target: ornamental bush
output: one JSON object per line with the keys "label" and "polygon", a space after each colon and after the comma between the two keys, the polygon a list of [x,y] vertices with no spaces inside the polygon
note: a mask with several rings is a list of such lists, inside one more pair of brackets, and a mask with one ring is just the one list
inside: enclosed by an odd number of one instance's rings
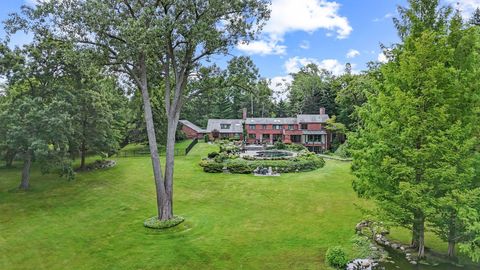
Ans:
{"label": "ornamental bush", "polygon": [[213,160],[203,160],[200,164],[204,169],[205,172],[218,173],[223,171],[223,167],[226,167],[231,173],[240,174],[245,174],[252,173],[257,167],[264,168],[272,167],[274,171],[282,173],[303,172],[315,170],[323,167],[325,163],[323,159],[310,152],[302,152],[299,156],[290,159],[282,160],[256,160],[234,159],[220,159],[222,153]]}
{"label": "ornamental bush", "polygon": [[328,249],[325,255],[325,258],[328,265],[337,269],[343,269],[349,261],[345,252],[342,247],[338,246],[336,246]]}
{"label": "ornamental bush", "polygon": [[220,154],[217,152],[212,152],[208,154],[208,158],[211,159],[212,159],[218,156]]}
{"label": "ornamental bush", "polygon": [[200,166],[203,167],[204,172],[211,173],[219,173],[223,172],[223,170],[224,164],[209,160],[203,160],[200,162]]}

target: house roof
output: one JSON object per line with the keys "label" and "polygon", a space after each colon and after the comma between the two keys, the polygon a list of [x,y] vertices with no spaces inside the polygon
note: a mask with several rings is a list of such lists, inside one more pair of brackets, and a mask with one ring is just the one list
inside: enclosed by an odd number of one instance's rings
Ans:
{"label": "house roof", "polygon": [[296,118],[247,118],[245,122],[247,124],[276,124],[280,125],[285,124],[296,124],[297,120]]}
{"label": "house roof", "polygon": [[187,120],[179,120],[180,123],[190,128],[199,133],[206,133],[206,130],[203,129],[194,124]]}
{"label": "house roof", "polygon": [[300,114],[302,115],[297,115],[297,119],[298,123],[327,123],[325,122],[329,119],[329,115],[325,114]]}
{"label": "house roof", "polygon": [[[243,133],[243,123],[244,121],[240,119],[209,119],[208,122],[206,132],[211,132],[216,129],[217,130],[221,133]],[[221,126],[223,124],[229,125],[231,126],[227,129],[222,129]]]}

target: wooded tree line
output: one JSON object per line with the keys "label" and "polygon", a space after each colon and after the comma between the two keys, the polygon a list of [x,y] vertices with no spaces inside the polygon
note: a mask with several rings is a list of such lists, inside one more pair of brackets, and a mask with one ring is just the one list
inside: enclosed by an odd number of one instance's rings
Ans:
{"label": "wooded tree line", "polygon": [[388,221],[390,225],[408,228],[412,233],[412,246],[416,247],[420,258],[425,256],[425,231],[431,231],[448,243],[448,256],[455,256],[456,245],[460,245],[460,250],[476,261],[480,260],[480,157],[479,153],[480,117],[480,29],[478,25],[479,9],[471,21],[463,21],[459,11],[454,11],[450,6],[441,6],[438,1],[409,0],[409,6],[398,8],[399,17],[394,20],[401,42],[385,52],[390,60],[380,67],[370,83],[370,91],[365,93],[366,103],[357,109],[360,125],[356,132],[349,135],[349,145],[354,158],[352,168],[355,175],[354,188],[359,195],[376,200],[378,208],[376,215],[380,220]]}

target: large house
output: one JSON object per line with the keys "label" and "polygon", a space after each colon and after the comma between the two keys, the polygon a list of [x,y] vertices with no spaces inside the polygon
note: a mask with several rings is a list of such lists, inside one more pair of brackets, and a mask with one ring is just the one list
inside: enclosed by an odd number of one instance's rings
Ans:
{"label": "large house", "polygon": [[[206,129],[202,129],[187,120],[181,120],[182,129],[189,138],[201,138],[207,134],[212,138],[212,132],[218,132],[220,138],[235,138],[239,140],[243,140],[248,144],[272,144],[279,141],[289,144],[294,143],[301,144],[307,147],[311,151],[318,153],[330,148],[332,139],[332,134],[325,129],[326,124],[329,117],[324,108],[320,108],[319,114],[301,114],[291,118],[247,118],[245,109],[243,115],[243,119],[209,119],[208,124]],[[246,134],[246,138],[243,138],[243,134]]]}

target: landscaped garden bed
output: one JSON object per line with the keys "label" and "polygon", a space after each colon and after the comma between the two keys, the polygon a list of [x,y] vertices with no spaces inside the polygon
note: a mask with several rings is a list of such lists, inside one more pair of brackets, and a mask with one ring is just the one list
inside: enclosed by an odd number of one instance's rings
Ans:
{"label": "landscaped garden bed", "polygon": [[287,173],[312,171],[323,167],[325,163],[323,159],[315,154],[305,149],[301,149],[297,146],[290,146],[277,144],[275,149],[271,149],[264,151],[259,151],[258,154],[244,155],[240,155],[240,147],[236,146],[232,143],[226,142],[220,142],[220,152],[213,152],[208,154],[208,157],[203,159],[200,163],[206,173],[216,173],[227,172],[237,174],[250,174],[259,168],[271,168],[278,173]]}

